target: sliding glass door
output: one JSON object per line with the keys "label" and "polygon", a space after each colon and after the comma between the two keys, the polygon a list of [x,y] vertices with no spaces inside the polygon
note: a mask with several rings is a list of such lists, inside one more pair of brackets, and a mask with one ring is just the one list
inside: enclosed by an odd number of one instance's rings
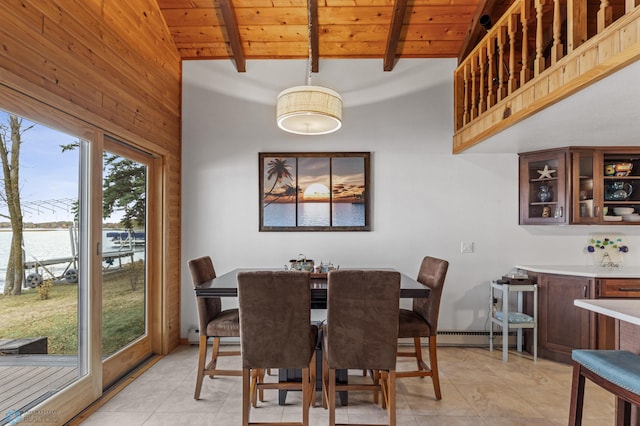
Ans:
{"label": "sliding glass door", "polygon": [[103,263],[102,278],[102,332],[103,386],[107,386],[150,355],[152,351],[150,329],[149,302],[150,298],[148,250],[150,231],[148,224],[149,207],[154,198],[148,181],[153,171],[154,157],[110,138],[105,138],[103,157],[103,211],[102,231],[103,235],[102,250]]}
{"label": "sliding glass door", "polygon": [[12,110],[36,115],[41,122],[0,110],[0,305],[0,425],[13,423],[62,424],[96,400],[105,389],[162,347],[162,297],[160,257],[162,248],[161,159],[109,137],[85,123],[41,105],[42,112],[22,98],[0,90],[0,108],[10,104]]}
{"label": "sliding glass door", "polygon": [[82,138],[4,111],[0,111],[0,249],[0,385],[0,424],[15,422],[46,423],[60,423],[65,416],[57,410],[34,410],[37,405],[74,387],[85,393],[90,389],[88,305],[89,301],[89,267],[88,244],[89,238],[88,173],[89,143]]}

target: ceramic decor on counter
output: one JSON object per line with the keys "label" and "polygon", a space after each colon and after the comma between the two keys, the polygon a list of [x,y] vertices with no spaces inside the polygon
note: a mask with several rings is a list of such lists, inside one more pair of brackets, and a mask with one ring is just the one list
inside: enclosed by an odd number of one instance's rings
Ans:
{"label": "ceramic decor on counter", "polygon": [[591,265],[607,267],[614,267],[622,265],[624,260],[625,254],[629,252],[629,247],[625,241],[624,235],[616,233],[600,233],[593,234],[589,237],[587,245],[585,249],[587,257],[587,263]]}

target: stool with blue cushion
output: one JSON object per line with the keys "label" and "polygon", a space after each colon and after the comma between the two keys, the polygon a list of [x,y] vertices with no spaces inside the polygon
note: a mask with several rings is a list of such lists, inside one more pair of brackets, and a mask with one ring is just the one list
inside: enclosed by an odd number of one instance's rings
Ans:
{"label": "stool with blue cushion", "polygon": [[584,394],[585,378],[589,379],[596,384],[614,394],[617,398],[617,411],[616,425],[631,425],[631,403],[640,407],[640,355],[631,352],[619,350],[572,350],[573,372],[569,425],[581,425]]}

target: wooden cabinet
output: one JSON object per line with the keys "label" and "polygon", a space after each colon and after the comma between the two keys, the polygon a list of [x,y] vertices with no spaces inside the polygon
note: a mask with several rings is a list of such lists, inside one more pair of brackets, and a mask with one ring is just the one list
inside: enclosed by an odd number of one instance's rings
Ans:
{"label": "wooden cabinet", "polygon": [[567,148],[547,150],[520,154],[519,169],[520,201],[520,224],[596,224],[621,225],[640,224],[640,216],[627,218],[615,213],[615,207],[632,207],[635,213],[640,213],[640,147],[568,147]]}
{"label": "wooden cabinet", "polygon": [[[640,279],[601,278],[596,280],[596,298],[640,298]],[[597,315],[596,321],[597,327],[597,349],[617,349],[619,346],[618,335],[616,332],[616,322],[613,318],[603,315]]]}
{"label": "wooden cabinet", "polygon": [[592,150],[573,150],[569,153],[571,157],[572,173],[570,187],[570,222],[578,224],[596,224],[601,222],[602,202],[602,192],[600,183],[597,178],[595,171],[602,168],[599,156]]}
{"label": "wooden cabinet", "polygon": [[521,154],[519,162],[520,209],[520,224],[562,224],[567,223],[566,207],[567,197],[567,180],[566,176],[567,168],[567,150],[549,150],[526,154]]}
{"label": "wooden cabinet", "polygon": [[[574,305],[574,299],[621,298],[640,298],[640,279],[624,278],[594,278],[566,275],[529,272],[529,276],[534,278],[538,285],[538,357],[571,364],[571,350],[576,349],[616,349],[618,346],[615,320],[609,317],[591,312]],[[525,349],[531,353],[533,341],[528,335],[525,339]],[[525,300],[526,306],[531,306],[531,300]]]}
{"label": "wooden cabinet", "polygon": [[596,298],[640,298],[640,279],[602,278],[604,279],[598,279],[596,283]]}
{"label": "wooden cabinet", "polygon": [[587,349],[596,347],[596,328],[594,323],[595,315],[575,306],[573,302],[576,299],[594,298],[594,279],[590,278],[564,275],[544,274],[539,274],[537,279],[539,304],[538,347],[538,353],[539,357],[567,363],[571,363],[571,350],[576,349]]}
{"label": "wooden cabinet", "polygon": [[[608,211],[606,216],[602,216],[605,220],[615,218],[613,210],[617,207],[633,207],[636,213],[640,213],[640,149],[618,148],[618,149],[599,152],[602,163],[601,172],[597,176],[598,183],[602,186],[603,209]],[[630,165],[632,168],[627,176],[619,176],[624,173],[615,171],[615,175],[611,175],[613,167]],[[623,223],[627,225],[632,223],[623,218],[622,222],[606,222],[611,223],[619,224]],[[640,220],[640,216],[633,219]]]}

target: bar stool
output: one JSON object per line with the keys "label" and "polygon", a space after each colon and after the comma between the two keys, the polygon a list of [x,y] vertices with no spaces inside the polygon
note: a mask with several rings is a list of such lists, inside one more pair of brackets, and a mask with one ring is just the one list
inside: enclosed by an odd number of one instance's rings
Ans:
{"label": "bar stool", "polygon": [[573,372],[569,425],[582,425],[582,417],[584,394],[585,378],[589,379],[604,389],[614,394],[617,398],[616,425],[631,425],[631,403],[640,407],[640,355],[620,350],[572,350]]}

